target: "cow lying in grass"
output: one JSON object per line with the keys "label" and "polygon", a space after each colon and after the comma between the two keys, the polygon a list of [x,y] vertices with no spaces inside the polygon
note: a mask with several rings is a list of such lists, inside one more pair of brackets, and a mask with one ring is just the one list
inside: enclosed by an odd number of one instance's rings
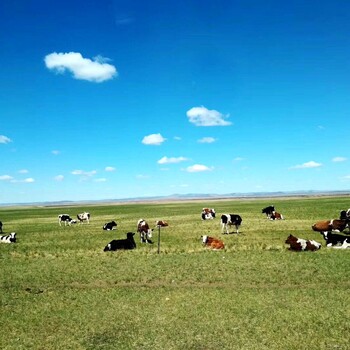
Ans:
{"label": "cow lying in grass", "polygon": [[322,234],[326,242],[327,247],[333,247],[339,245],[343,245],[345,241],[350,241],[350,239],[347,237],[343,235],[330,232],[331,231],[325,231],[327,232],[322,232]]}
{"label": "cow lying in grass", "polygon": [[225,247],[224,242],[221,240],[210,236],[204,235],[205,236],[201,236],[202,242],[205,247],[215,250],[224,249]]}
{"label": "cow lying in grass", "polygon": [[157,220],[155,224],[156,224],[157,227],[165,227],[169,226],[168,222],[163,220]]}
{"label": "cow lying in grass", "polygon": [[334,246],[332,244],[332,248],[339,249],[345,249],[350,248],[350,238],[346,238],[343,242],[343,244],[339,246],[340,245]]}
{"label": "cow lying in grass", "polygon": [[16,241],[16,234],[17,233],[13,232],[8,235],[2,236],[0,236],[0,242],[3,243],[15,243]]}
{"label": "cow lying in grass", "polygon": [[111,231],[109,230],[115,230],[117,227],[117,223],[114,221],[110,221],[112,222],[109,222],[105,224],[104,223],[103,230]]}
{"label": "cow lying in grass", "polygon": [[105,246],[104,251],[108,251],[125,250],[131,250],[136,248],[136,244],[134,238],[135,233],[131,232],[128,232],[127,235],[127,239],[113,240]]}
{"label": "cow lying in grass", "polygon": [[269,219],[272,220],[284,220],[284,218],[282,214],[278,212],[274,211],[271,214]]}
{"label": "cow lying in grass", "polygon": [[285,243],[290,245],[290,246],[289,250],[296,251],[315,251],[320,249],[321,248],[321,244],[313,240],[307,240],[295,237],[296,236],[290,235],[289,235],[285,242]]}

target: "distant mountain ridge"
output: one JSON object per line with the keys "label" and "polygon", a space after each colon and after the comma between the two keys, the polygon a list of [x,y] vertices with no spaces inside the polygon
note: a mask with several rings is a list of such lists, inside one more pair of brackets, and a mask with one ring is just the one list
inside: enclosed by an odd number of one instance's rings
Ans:
{"label": "distant mountain ridge", "polygon": [[291,197],[306,196],[304,197],[313,196],[335,196],[350,195],[350,190],[332,191],[320,191],[311,190],[307,191],[287,191],[265,192],[234,193],[222,194],[199,193],[179,194],[174,194],[166,196],[152,196],[112,199],[88,200],[72,200],[50,201],[37,202],[13,203],[0,204],[0,206],[65,206],[83,204],[121,203],[150,202],[182,201],[191,200],[213,200],[228,199],[251,198]]}

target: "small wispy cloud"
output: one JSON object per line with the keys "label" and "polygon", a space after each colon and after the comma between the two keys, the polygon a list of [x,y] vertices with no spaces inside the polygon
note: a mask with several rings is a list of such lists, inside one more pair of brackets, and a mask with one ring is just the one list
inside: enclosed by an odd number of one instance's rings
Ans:
{"label": "small wispy cloud", "polygon": [[245,159],[241,157],[237,157],[233,159],[235,162],[239,162],[244,160]]}
{"label": "small wispy cloud", "polygon": [[225,115],[215,110],[210,110],[203,106],[199,107],[194,107],[187,111],[186,114],[190,122],[197,126],[227,126],[233,124],[226,120],[229,116],[229,114]]}
{"label": "small wispy cloud", "polygon": [[58,150],[53,150],[50,152],[54,155],[59,155],[61,152]]}
{"label": "small wispy cloud", "polygon": [[155,134],[152,134],[144,137],[142,141],[143,144],[148,145],[155,145],[157,146],[162,144],[166,139],[159,133]]}
{"label": "small wispy cloud", "polygon": [[74,175],[79,175],[86,176],[90,177],[96,174],[97,172],[96,170],[88,171],[78,170],[74,170],[70,173]]}
{"label": "small wispy cloud", "polygon": [[112,172],[116,171],[116,168],[111,166],[107,166],[106,168],[105,166],[105,171],[108,172]]}
{"label": "small wispy cloud", "polygon": [[211,137],[204,137],[200,139],[199,138],[198,143],[213,143],[217,140],[215,138]]}
{"label": "small wispy cloud", "polygon": [[292,166],[291,169],[299,169],[316,168],[320,167],[323,165],[320,163],[318,163],[314,161],[310,161],[299,165]]}
{"label": "small wispy cloud", "polygon": [[6,144],[12,142],[12,140],[6,136],[4,135],[0,135],[0,143],[2,144]]}
{"label": "small wispy cloud", "polygon": [[151,177],[148,175],[143,174],[139,174],[135,176],[137,177],[135,178],[140,179],[147,179]]}
{"label": "small wispy cloud", "polygon": [[214,169],[207,166],[200,164],[196,164],[191,166],[190,166],[186,168],[186,171],[191,173],[198,172],[202,172],[211,171]]}
{"label": "small wispy cloud", "polygon": [[30,172],[26,169],[22,169],[17,172],[21,174],[26,174]]}
{"label": "small wispy cloud", "polygon": [[100,182],[98,183],[102,182],[106,182],[108,180],[105,178],[98,178],[93,181],[95,182]]}
{"label": "small wispy cloud", "polygon": [[35,181],[35,179],[33,178],[27,178],[22,180],[12,179],[11,182],[14,183],[34,183]]}
{"label": "small wispy cloud", "polygon": [[74,78],[76,79],[99,83],[111,79],[117,75],[117,70],[113,65],[106,63],[109,59],[99,56],[92,58],[94,59],[84,58],[79,52],[59,53],[53,52],[53,53],[46,55],[44,59],[46,67],[51,70],[62,75],[66,70],[72,73]]}
{"label": "small wispy cloud", "polygon": [[348,159],[347,158],[338,156],[339,157],[334,157],[332,160],[332,162],[344,162]]}
{"label": "small wispy cloud", "polygon": [[13,177],[8,175],[1,175],[0,177],[0,181],[12,181],[13,179]]}
{"label": "small wispy cloud", "polygon": [[182,157],[168,157],[164,156],[156,163],[161,164],[171,164],[183,162],[188,160],[187,158],[180,156]]}
{"label": "small wispy cloud", "polygon": [[64,180],[64,176],[62,175],[58,175],[54,177],[54,180],[58,182],[62,182]]}
{"label": "small wispy cloud", "polygon": [[345,175],[347,176],[343,176],[341,179],[346,181],[350,181],[350,175]]}

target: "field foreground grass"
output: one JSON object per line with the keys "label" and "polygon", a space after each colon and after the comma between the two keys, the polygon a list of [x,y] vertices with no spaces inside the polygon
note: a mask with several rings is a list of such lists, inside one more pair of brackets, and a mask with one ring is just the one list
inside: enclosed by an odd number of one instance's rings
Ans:
{"label": "field foreground grass", "polygon": [[[219,213],[238,213],[244,218],[240,235],[221,235],[219,219],[200,221],[200,210],[209,203],[203,202],[156,204],[139,204],[53,208],[5,208],[0,210],[0,217],[6,232],[17,231],[19,243],[0,246],[2,272],[0,276],[2,333],[0,349],[237,349],[349,349],[350,339],[348,296],[350,284],[349,264],[350,250],[327,249],[321,236],[310,229],[315,220],[339,217],[339,210],[350,207],[349,197],[336,198],[284,199],[272,200],[277,209],[285,215],[286,220],[278,222],[267,221],[261,213],[261,208],[272,203],[265,200],[225,201],[209,202]],[[157,219],[167,219],[171,225],[161,231],[161,251],[157,255],[157,245],[142,245],[137,241],[136,251],[102,252],[104,245],[114,238],[124,238],[126,231],[135,231],[136,221],[142,217],[153,223]],[[294,253],[287,250],[284,241],[290,233],[322,242],[322,250],[315,252]],[[68,227],[58,227],[57,214],[68,212],[73,215],[86,209],[92,214],[91,224]],[[206,251],[198,240],[203,233],[223,238],[227,248],[223,251]],[[102,224],[114,218],[119,224],[115,232],[102,232]]]}

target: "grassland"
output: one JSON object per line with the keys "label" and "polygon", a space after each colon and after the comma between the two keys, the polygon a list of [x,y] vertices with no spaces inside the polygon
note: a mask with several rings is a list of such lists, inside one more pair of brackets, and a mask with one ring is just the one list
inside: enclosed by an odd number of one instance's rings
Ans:
{"label": "grassland", "polygon": [[[0,276],[1,326],[0,349],[32,349],[90,349],[194,349],[198,350],[221,349],[350,349],[349,269],[350,251],[327,249],[321,236],[310,229],[315,220],[339,217],[339,211],[350,207],[350,197],[318,198],[203,201],[172,203],[151,203],[116,205],[14,208],[10,207],[0,209],[0,217],[6,233],[17,231],[18,243],[0,245],[1,272]],[[141,245],[137,239],[137,249],[133,251],[103,252],[104,246],[112,239],[125,237],[125,232],[134,231],[139,217],[153,224],[157,218],[167,220],[170,226],[161,230],[161,254],[157,254],[157,245]],[[241,233],[221,236],[219,220],[201,221],[200,212],[203,206],[214,207],[218,213],[239,213],[243,219]],[[284,241],[290,233],[323,242],[321,251],[297,253],[288,251]],[[73,215],[85,210],[91,213],[91,223],[66,227],[58,225],[57,214],[66,213]],[[200,237],[203,233],[223,238],[227,248],[223,251],[207,251],[201,246]],[[260,213],[263,207],[272,204],[286,217],[284,221],[270,222]],[[115,232],[104,232],[101,225],[113,219],[119,223]],[[158,241],[156,229],[153,240]]]}

